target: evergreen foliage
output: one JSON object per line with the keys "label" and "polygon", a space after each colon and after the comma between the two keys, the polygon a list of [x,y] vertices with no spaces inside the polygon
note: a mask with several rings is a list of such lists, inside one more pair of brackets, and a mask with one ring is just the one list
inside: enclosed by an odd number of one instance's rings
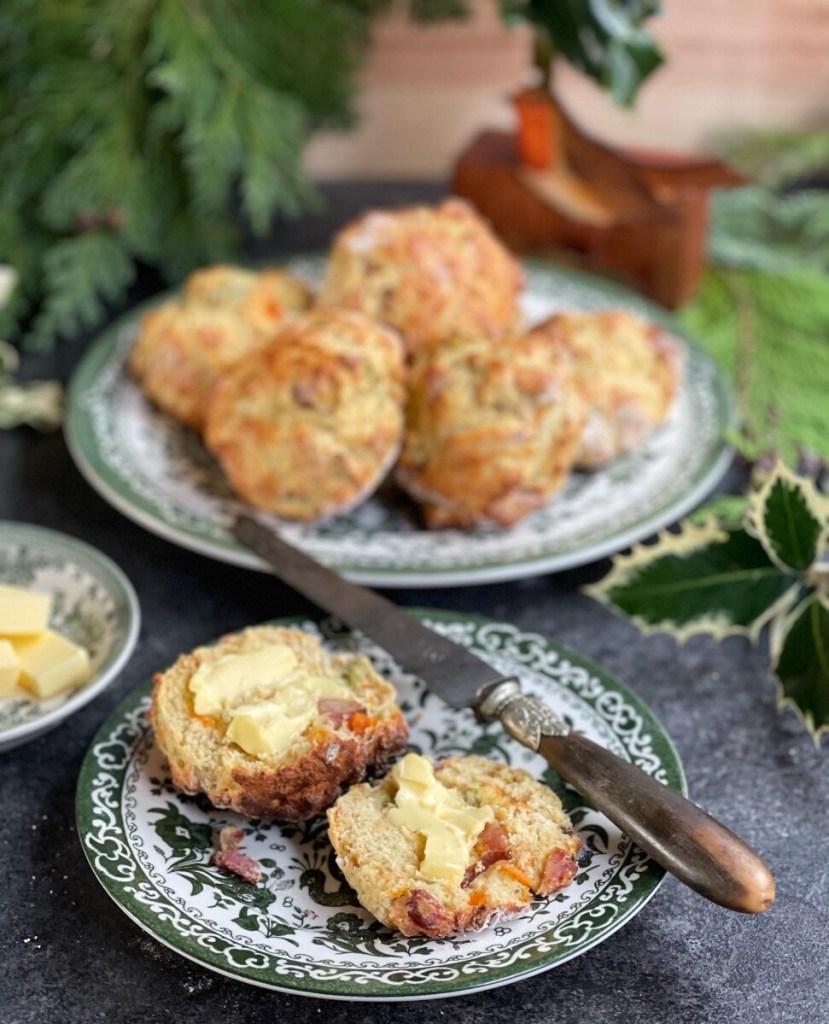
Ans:
{"label": "evergreen foliage", "polygon": [[[197,265],[238,257],[241,230],[265,235],[277,214],[294,215],[314,207],[318,199],[302,168],[302,149],[313,131],[323,127],[347,127],[354,122],[354,75],[366,51],[372,19],[392,7],[390,0],[66,0],[6,0],[0,7],[0,259],[14,267],[20,282],[11,301],[0,312],[0,337],[13,336],[27,323],[27,342],[42,346],[98,323],[107,304],[122,297],[139,261],[155,266],[172,282]],[[560,53],[626,101],[659,58],[640,24],[656,10],[652,0],[627,0],[614,6],[594,0],[558,4],[493,0],[502,12],[547,32]],[[469,15],[470,0],[408,0],[401,6],[412,18],[426,22]]]}
{"label": "evergreen foliage", "polygon": [[709,244],[709,268],[698,293],[682,313],[684,324],[730,374],[738,396],[742,425],[732,440],[747,458],[769,466],[777,457],[818,477],[829,468],[829,245],[829,191],[813,186],[823,178],[829,183],[829,132],[768,132],[740,133],[723,151],[740,169],[756,174],[756,181],[748,187],[719,191],[714,197]]}
{"label": "evergreen foliage", "polygon": [[295,214],[314,204],[314,191],[302,171],[301,153],[311,131],[324,126],[347,126],[353,122],[353,77],[368,42],[369,17],[388,4],[361,0],[284,0],[272,5],[249,0],[37,0],[7,0],[0,9],[0,254],[18,272],[20,285],[0,316],[0,333],[9,334],[32,311],[29,340],[42,345],[97,323],[107,303],[120,297],[132,279],[137,260],[153,264],[173,281],[198,264],[235,256],[243,223],[259,235],[267,231],[277,213]]}

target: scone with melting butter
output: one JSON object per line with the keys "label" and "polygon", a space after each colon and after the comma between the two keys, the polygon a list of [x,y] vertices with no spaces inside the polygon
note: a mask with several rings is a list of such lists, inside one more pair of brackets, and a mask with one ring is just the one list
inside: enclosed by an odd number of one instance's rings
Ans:
{"label": "scone with melting butter", "polygon": [[404,424],[404,354],[398,334],[358,313],[341,310],[317,310],[304,314],[278,334],[268,347],[241,360],[217,383],[207,410],[204,438],[236,492],[252,505],[290,519],[310,521],[348,510],[366,497],[385,477],[400,451]]}
{"label": "scone with melting butter", "polygon": [[159,747],[168,759],[173,783],[187,793],[204,792],[215,806],[235,810],[245,815],[291,821],[304,820],[322,814],[345,788],[385,764],[405,747],[408,731],[392,686],[378,675],[364,656],[347,653],[328,655],[315,636],[298,629],[260,625],[226,637],[214,646],[206,646],[180,656],[173,666],[155,677],[150,715]]}
{"label": "scone with melting butter", "polygon": [[638,446],[667,415],[679,386],[682,364],[682,349],[662,328],[625,310],[608,310],[597,312],[556,314],[537,326],[531,334],[546,337],[557,352],[568,354],[572,360],[576,384],[587,408],[587,420],[575,460],[576,468],[594,469]]}
{"label": "scone with melting butter", "polygon": [[496,337],[517,329],[520,321],[519,300],[523,279],[521,268],[473,208],[459,199],[450,199],[435,207],[420,206],[368,212],[342,230],[334,241],[326,276],[317,298],[320,306],[356,309],[401,331],[410,352],[427,342],[456,337]]}
{"label": "scone with melting butter", "polygon": [[182,297],[168,300],[146,314],[141,321],[137,337],[129,357],[129,368],[146,394],[158,407],[196,432],[202,430],[207,397],[215,383],[225,370],[243,356],[265,345],[292,316],[309,306],[311,298],[307,287],[294,276],[279,270],[259,273],[231,266],[219,265],[192,273],[184,283]]}
{"label": "scone with melting butter", "polygon": [[557,796],[525,771],[479,757],[452,757],[434,764],[418,754],[407,754],[378,785],[359,784],[343,794],[328,812],[329,834],[339,865],[363,906],[382,922],[406,935],[440,938],[486,927],[501,917],[520,913],[535,895],[548,895],[568,885],[578,870],[576,859],[581,843],[574,832]]}
{"label": "scone with melting butter", "polygon": [[419,350],[411,368],[406,437],[396,472],[398,483],[421,505],[427,526],[469,528],[481,524],[512,525],[547,502],[566,480],[583,429],[584,411],[575,387],[569,357],[556,352],[544,338],[508,337],[495,342],[484,339],[455,340]]}

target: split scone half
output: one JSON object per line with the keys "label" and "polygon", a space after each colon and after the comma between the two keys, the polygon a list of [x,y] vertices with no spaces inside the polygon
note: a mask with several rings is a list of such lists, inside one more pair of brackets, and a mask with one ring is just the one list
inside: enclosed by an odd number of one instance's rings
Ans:
{"label": "split scone half", "polygon": [[173,666],[155,677],[150,716],[159,746],[168,759],[173,783],[187,793],[203,792],[216,807],[230,808],[250,817],[297,821],[321,815],[346,787],[365,778],[368,772],[382,767],[406,746],[408,730],[391,685],[378,675],[364,656],[348,653],[329,655],[316,638],[303,630],[260,625],[225,637],[214,646],[205,646],[180,656]]}
{"label": "split scone half", "polygon": [[435,764],[418,754],[407,754],[378,785],[361,784],[344,793],[328,812],[329,834],[339,865],[362,905],[381,921],[405,935],[441,938],[483,928],[502,918],[520,913],[535,895],[548,895],[568,885],[578,870],[576,858],[581,845],[555,793],[525,771],[475,756],[449,758]]}

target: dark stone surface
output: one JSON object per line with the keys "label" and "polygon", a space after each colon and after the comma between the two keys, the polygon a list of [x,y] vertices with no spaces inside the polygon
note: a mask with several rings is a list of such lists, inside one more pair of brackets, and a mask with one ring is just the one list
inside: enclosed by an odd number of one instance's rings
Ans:
{"label": "dark stone surface", "polygon": [[[83,755],[98,726],[124,695],[181,651],[241,626],[310,609],[275,580],[186,552],[144,531],[112,509],[81,479],[60,436],[0,431],[0,517],[37,523],[89,541],[114,559],[130,576],[144,612],[140,640],[129,665],[106,692],[51,733],[0,757],[0,878],[0,1018],[5,1024],[192,1021],[251,1022],[276,1020],[354,1022],[489,1021],[655,1024],[746,1022],[793,1024],[827,1020],[829,924],[829,765],[791,712],[778,712],[765,649],[736,638],[720,644],[700,637],[680,647],[665,635],[647,638],[579,592],[582,585],[604,575],[608,562],[521,582],[466,588],[390,592],[399,603],[481,613],[549,636],[604,666],[649,703],[680,749],[693,798],[756,846],[777,874],[778,902],[767,915],[751,919],[711,905],[670,878],[633,922],[585,955],[535,978],[450,1001],[371,1005],[283,995],[245,986],[190,963],[145,934],[110,901],[85,862],[74,828],[74,787]],[[410,185],[381,190],[369,185],[328,190],[334,204],[328,214],[286,228],[273,252],[320,248],[333,226],[370,203],[402,201],[438,191]],[[69,373],[81,342],[52,357],[26,360],[26,376]]]}

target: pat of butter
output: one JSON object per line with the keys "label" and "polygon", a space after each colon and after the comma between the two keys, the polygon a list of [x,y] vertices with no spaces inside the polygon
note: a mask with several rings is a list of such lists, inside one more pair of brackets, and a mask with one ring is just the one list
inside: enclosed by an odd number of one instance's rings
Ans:
{"label": "pat of butter", "polygon": [[394,806],[387,811],[388,818],[393,824],[407,828],[422,835],[425,840],[424,852],[419,867],[420,873],[428,880],[444,879],[459,886],[469,864],[474,844],[484,825],[494,817],[490,806],[475,807],[466,803],[458,791],[445,787],[435,775],[430,762],[418,754],[409,753],[392,769],[392,776],[398,785]]}
{"label": "pat of butter", "polygon": [[278,643],[249,652],[226,655],[213,663],[201,665],[189,682],[189,688],[194,697],[194,709],[197,715],[215,716],[220,715],[233,705],[243,703],[260,693],[279,686],[298,664],[295,654],[287,645]]}
{"label": "pat of butter", "polygon": [[0,697],[7,697],[15,690],[20,674],[20,665],[18,656],[12,644],[6,640],[0,640]]}
{"label": "pat of butter", "polygon": [[266,702],[240,706],[234,709],[232,718],[226,734],[227,738],[252,755],[265,755],[274,754],[288,748],[294,740],[298,738],[311,722],[315,714],[315,705],[309,699],[304,711],[295,706],[295,714],[288,715],[278,702]]}
{"label": "pat of butter", "polygon": [[42,700],[51,697],[64,690],[78,685],[86,681],[90,675],[89,657],[85,650],[61,635],[50,630],[46,630],[36,636],[17,640],[13,643],[20,662],[20,685]]}
{"label": "pat of butter", "polygon": [[52,598],[50,594],[30,590],[20,587],[0,584],[0,634],[7,637],[36,634],[46,630],[51,612]]}

